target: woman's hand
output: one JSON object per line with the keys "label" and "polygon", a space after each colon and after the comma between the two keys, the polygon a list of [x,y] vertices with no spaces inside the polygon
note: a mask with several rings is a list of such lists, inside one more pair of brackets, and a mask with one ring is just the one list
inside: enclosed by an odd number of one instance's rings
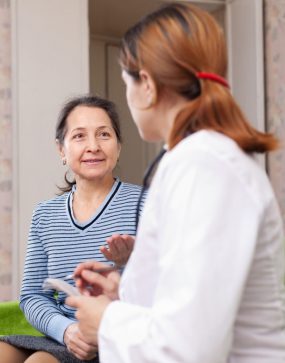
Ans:
{"label": "woman's hand", "polygon": [[[97,346],[98,342],[98,331],[101,320],[104,312],[107,307],[111,301],[109,298],[103,295],[101,295],[95,298],[94,297],[78,296],[71,296],[66,299],[65,303],[77,309],[76,313],[75,315],[78,321],[78,325],[81,333],[84,338],[88,343],[90,347]],[[80,355],[75,355],[78,357]]]}
{"label": "woman's hand", "polygon": [[100,249],[104,256],[109,260],[113,261],[116,265],[120,266],[124,266],[127,262],[133,250],[135,239],[133,236],[127,235],[123,235],[115,234],[110,237],[106,239],[106,241],[108,245],[108,247],[104,246],[101,246]]}
{"label": "woman's hand", "polygon": [[[84,342],[89,345],[90,349],[88,353],[92,354],[91,347],[97,347],[97,331],[98,331],[101,319],[106,308],[111,301],[118,299],[118,291],[120,276],[117,272],[113,271],[100,272],[100,273],[93,271],[95,270],[110,266],[108,265],[93,261],[88,261],[78,265],[74,271],[74,277],[76,281],[76,285],[84,296],[71,296],[66,299],[66,304],[77,309],[76,314],[75,315],[78,321],[78,325],[80,332],[80,337],[84,337]],[[82,350],[82,346],[78,347],[65,343],[72,347],[70,351],[78,357],[82,357],[86,350]],[[67,335],[65,340],[70,337]],[[69,334],[67,330],[65,334]]]}
{"label": "woman's hand", "polygon": [[109,267],[108,265],[93,261],[88,261],[78,265],[74,271],[74,277],[76,281],[76,285],[79,289],[82,294],[86,296],[93,296],[104,295],[111,300],[118,300],[118,292],[120,277],[119,273],[112,271],[100,272],[100,273],[93,271],[97,269],[101,269],[105,267]]}
{"label": "woman's hand", "polygon": [[98,351],[97,340],[93,341],[90,340],[90,343],[88,343],[86,338],[79,329],[79,323],[74,323],[69,325],[65,331],[64,336],[64,342],[68,350],[80,360],[90,360],[96,357]]}

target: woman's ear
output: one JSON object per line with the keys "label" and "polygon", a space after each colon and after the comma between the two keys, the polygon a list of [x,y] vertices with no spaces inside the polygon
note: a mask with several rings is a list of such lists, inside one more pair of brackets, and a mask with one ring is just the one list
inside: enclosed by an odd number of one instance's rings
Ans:
{"label": "woman's ear", "polygon": [[56,139],[56,146],[60,155],[62,160],[66,159],[65,158],[65,155],[63,145],[60,143],[58,139]]}
{"label": "woman's ear", "polygon": [[150,107],[156,104],[157,100],[157,87],[155,82],[153,78],[149,73],[149,72],[143,69],[139,72],[141,82],[145,92],[148,104],[148,107]]}
{"label": "woman's ear", "polygon": [[118,140],[118,147],[117,162],[118,162],[120,157],[122,146],[122,145]]}
{"label": "woman's ear", "polygon": [[117,159],[119,159],[121,150],[121,144],[122,143],[118,142],[118,155]]}

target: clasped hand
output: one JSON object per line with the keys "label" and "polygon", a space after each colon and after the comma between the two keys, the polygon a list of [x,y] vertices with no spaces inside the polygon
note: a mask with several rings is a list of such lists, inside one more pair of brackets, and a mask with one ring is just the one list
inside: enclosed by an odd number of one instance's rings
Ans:
{"label": "clasped hand", "polygon": [[65,331],[64,336],[64,342],[68,350],[80,360],[89,360],[94,358],[97,356],[98,348],[97,344],[93,342],[89,343],[83,335],[81,331],[79,330],[78,323],[74,323],[69,325]]}

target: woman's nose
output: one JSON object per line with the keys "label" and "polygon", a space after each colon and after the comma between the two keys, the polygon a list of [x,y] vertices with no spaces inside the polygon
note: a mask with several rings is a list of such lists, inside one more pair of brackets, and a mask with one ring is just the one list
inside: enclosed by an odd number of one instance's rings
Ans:
{"label": "woman's nose", "polygon": [[100,149],[100,144],[98,140],[96,139],[98,138],[93,137],[88,139],[88,143],[87,147],[88,151],[92,151],[92,152],[96,151]]}

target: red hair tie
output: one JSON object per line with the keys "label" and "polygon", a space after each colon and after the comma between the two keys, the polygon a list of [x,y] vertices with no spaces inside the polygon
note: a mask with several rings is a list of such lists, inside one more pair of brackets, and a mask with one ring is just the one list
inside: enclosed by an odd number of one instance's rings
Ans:
{"label": "red hair tie", "polygon": [[228,88],[230,88],[229,83],[222,77],[216,74],[212,73],[201,72],[197,72],[196,74],[197,78],[202,79],[206,79],[214,81],[221,84],[222,85]]}

